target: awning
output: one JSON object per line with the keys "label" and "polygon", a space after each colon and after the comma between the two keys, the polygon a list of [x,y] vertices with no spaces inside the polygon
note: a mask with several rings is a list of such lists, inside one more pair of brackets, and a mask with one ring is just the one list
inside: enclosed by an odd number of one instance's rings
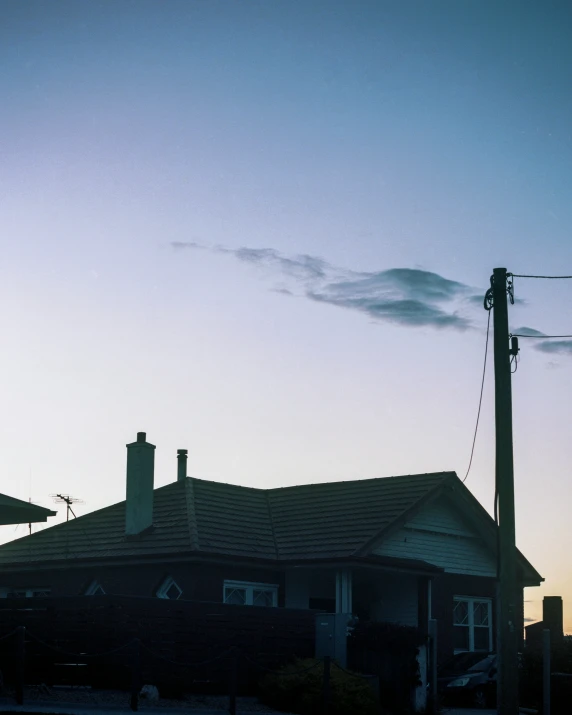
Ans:
{"label": "awning", "polygon": [[55,516],[57,512],[2,494],[0,494],[0,525],[5,525],[31,523],[46,522],[48,517]]}

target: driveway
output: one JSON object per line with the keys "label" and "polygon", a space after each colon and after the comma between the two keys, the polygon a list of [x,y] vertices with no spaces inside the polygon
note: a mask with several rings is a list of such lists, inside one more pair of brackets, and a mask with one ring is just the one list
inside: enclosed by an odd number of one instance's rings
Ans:
{"label": "driveway", "polygon": [[[497,715],[497,709],[481,709],[459,708],[444,708],[440,711],[440,715]],[[532,713],[536,713],[536,711],[528,709],[521,709],[520,712],[523,715],[529,715]]]}

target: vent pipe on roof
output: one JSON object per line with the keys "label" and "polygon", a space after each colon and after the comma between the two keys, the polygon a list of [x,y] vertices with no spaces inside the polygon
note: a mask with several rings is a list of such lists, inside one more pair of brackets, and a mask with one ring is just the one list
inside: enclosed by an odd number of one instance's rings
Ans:
{"label": "vent pipe on roof", "polygon": [[188,450],[184,449],[178,449],[177,452],[178,467],[177,474],[177,481],[181,481],[186,479],[187,475],[187,460]]}
{"label": "vent pipe on roof", "polygon": [[155,446],[146,441],[146,433],[138,431],[136,442],[127,444],[126,514],[125,529],[126,535],[134,535],[139,534],[152,526],[153,516],[154,461]]}

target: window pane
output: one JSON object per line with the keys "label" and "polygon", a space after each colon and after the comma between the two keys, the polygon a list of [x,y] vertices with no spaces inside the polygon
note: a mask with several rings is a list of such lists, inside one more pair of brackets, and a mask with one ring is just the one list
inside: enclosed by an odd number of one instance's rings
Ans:
{"label": "window pane", "polygon": [[181,589],[179,588],[177,584],[173,582],[166,591],[165,594],[166,598],[173,600],[179,599],[182,593]]}
{"label": "window pane", "polygon": [[474,602],[474,622],[475,626],[489,626],[489,602]]}
{"label": "window pane", "polygon": [[455,601],[454,606],[454,610],[453,614],[454,618],[454,625],[468,625],[469,621],[468,620],[469,613],[468,608],[468,601]]}
{"label": "window pane", "polygon": [[246,605],[246,589],[235,588],[227,587],[225,590],[225,603],[237,605]]}
{"label": "window pane", "polygon": [[470,647],[469,634],[469,626],[454,626],[454,650],[463,650],[468,651]]}
{"label": "window pane", "polygon": [[274,602],[274,592],[271,590],[253,589],[253,605],[260,606],[273,606]]}
{"label": "window pane", "polygon": [[475,627],[474,632],[474,649],[488,651],[490,646],[489,637],[489,627]]}

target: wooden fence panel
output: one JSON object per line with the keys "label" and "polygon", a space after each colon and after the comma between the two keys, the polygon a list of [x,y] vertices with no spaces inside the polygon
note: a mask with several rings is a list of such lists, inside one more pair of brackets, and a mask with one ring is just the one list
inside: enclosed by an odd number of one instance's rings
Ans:
{"label": "wooden fence panel", "polygon": [[[1,639],[20,626],[26,627],[27,682],[53,682],[66,671],[98,687],[129,687],[134,648],[121,648],[137,638],[141,643],[140,665],[142,682],[150,682],[176,691],[200,689],[216,692],[226,691],[231,660],[228,654],[232,648],[239,649],[239,687],[244,692],[252,689],[262,673],[252,662],[268,667],[280,666],[295,657],[310,657],[314,655],[315,611],[233,605],[218,603],[178,601],[105,595],[62,598],[0,599],[0,667],[10,681],[16,636]],[[107,654],[100,657],[70,657],[68,654]],[[173,663],[183,664],[190,667],[179,667]],[[205,661],[214,661],[192,667]]]}

